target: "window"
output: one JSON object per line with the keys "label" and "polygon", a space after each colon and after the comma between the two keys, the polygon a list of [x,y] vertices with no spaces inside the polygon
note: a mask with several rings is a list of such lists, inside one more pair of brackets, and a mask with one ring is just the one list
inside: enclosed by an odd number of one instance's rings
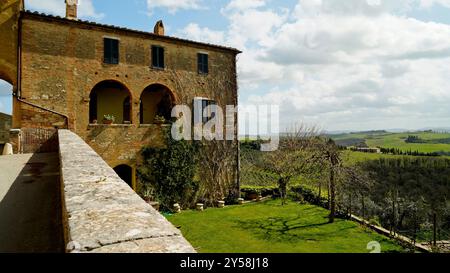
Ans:
{"label": "window", "polygon": [[163,69],[164,67],[164,48],[159,46],[152,46],[152,66],[155,68],[159,68]]}
{"label": "window", "polygon": [[104,63],[111,64],[118,64],[119,62],[119,40],[116,39],[104,38]]}
{"label": "window", "polygon": [[207,74],[209,73],[208,60],[208,54],[200,53],[198,55],[198,73],[203,74]]}

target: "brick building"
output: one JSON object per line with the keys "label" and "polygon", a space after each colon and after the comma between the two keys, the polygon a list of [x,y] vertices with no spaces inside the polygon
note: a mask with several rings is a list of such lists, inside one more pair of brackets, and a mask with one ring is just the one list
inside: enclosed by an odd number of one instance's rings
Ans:
{"label": "brick building", "polygon": [[[167,126],[154,119],[159,116],[169,119],[172,106],[182,104],[192,106],[195,100],[213,101],[223,107],[237,104],[236,57],[240,52],[236,49],[165,36],[163,23],[158,21],[152,32],[144,32],[79,20],[77,16],[77,6],[69,4],[77,1],[67,1],[67,16],[63,18],[23,10],[23,0],[2,0],[0,19],[0,78],[11,83],[14,88],[12,128],[68,128],[83,138],[112,167],[134,188],[136,188],[136,169],[142,147],[162,145],[162,127]],[[102,124],[105,116],[113,116],[115,121],[112,125]],[[233,142],[236,147],[235,166],[238,165],[237,142]],[[237,119],[235,115],[235,128],[237,140]],[[237,168],[229,172],[237,173]]]}

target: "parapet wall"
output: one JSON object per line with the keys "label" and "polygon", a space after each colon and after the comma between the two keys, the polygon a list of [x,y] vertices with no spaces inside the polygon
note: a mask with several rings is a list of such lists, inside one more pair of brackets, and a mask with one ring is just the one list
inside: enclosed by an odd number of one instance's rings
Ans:
{"label": "parapet wall", "polygon": [[100,252],[108,253],[112,252],[129,253],[192,253],[196,251],[182,236],[180,232],[160,214],[143,200],[123,181],[119,178],[111,167],[77,135],[68,130],[58,130],[58,136],[59,140],[62,190],[63,216],[65,234],[66,252]]}

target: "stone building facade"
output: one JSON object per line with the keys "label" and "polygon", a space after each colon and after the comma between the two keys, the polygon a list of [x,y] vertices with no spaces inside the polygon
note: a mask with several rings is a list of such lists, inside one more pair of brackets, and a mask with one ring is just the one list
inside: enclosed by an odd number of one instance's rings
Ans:
{"label": "stone building facade", "polygon": [[[169,120],[171,106],[183,104],[192,107],[194,101],[200,98],[213,101],[220,106],[237,105],[236,57],[240,52],[236,49],[165,36],[163,22],[158,22],[153,32],[144,32],[79,20],[76,17],[76,6],[68,6],[68,16],[64,18],[24,11],[22,1],[2,1],[2,17],[7,3],[12,8],[8,14],[13,27],[0,25],[1,36],[7,35],[10,42],[0,41],[0,77],[14,85],[13,128],[68,128],[83,138],[109,165],[117,170],[136,189],[136,169],[141,149],[145,146],[163,146],[162,128],[169,125],[160,124],[155,117],[162,116]],[[236,146],[235,167],[231,172],[237,172],[238,160],[237,141],[230,145]],[[103,124],[104,116],[114,116],[114,124]],[[7,60],[4,50],[18,57]],[[235,132],[237,140],[237,113],[235,117]],[[203,69],[206,55],[207,70]]]}
{"label": "stone building facade", "polygon": [[4,144],[9,142],[9,132],[11,128],[12,118],[12,116],[7,114],[1,113],[0,114],[0,155],[3,150]]}

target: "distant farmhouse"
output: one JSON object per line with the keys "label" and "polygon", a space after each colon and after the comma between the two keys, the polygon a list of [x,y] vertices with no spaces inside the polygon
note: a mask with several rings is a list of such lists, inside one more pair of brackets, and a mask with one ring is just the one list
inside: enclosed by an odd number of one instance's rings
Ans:
{"label": "distant farmhouse", "polygon": [[[237,106],[236,56],[240,53],[237,49],[166,36],[162,21],[157,22],[152,33],[78,20],[76,1],[66,1],[66,18],[52,16],[23,10],[23,0],[2,0],[0,15],[1,22],[0,37],[0,78],[13,85],[13,107],[12,128],[21,130],[22,134],[29,135],[13,142],[16,152],[28,144],[25,140],[48,135],[41,130],[59,128],[70,129],[91,146],[131,187],[136,188],[136,168],[140,160],[140,151],[145,146],[159,146],[163,144],[162,130],[166,125],[161,120],[171,120],[171,110],[174,105],[184,104],[192,107],[193,104],[205,106],[215,104],[224,107],[228,105]],[[237,179],[238,156],[235,156],[230,169],[233,179]],[[234,124],[237,139],[237,113]],[[237,140],[229,145],[234,145],[238,155]]]}

